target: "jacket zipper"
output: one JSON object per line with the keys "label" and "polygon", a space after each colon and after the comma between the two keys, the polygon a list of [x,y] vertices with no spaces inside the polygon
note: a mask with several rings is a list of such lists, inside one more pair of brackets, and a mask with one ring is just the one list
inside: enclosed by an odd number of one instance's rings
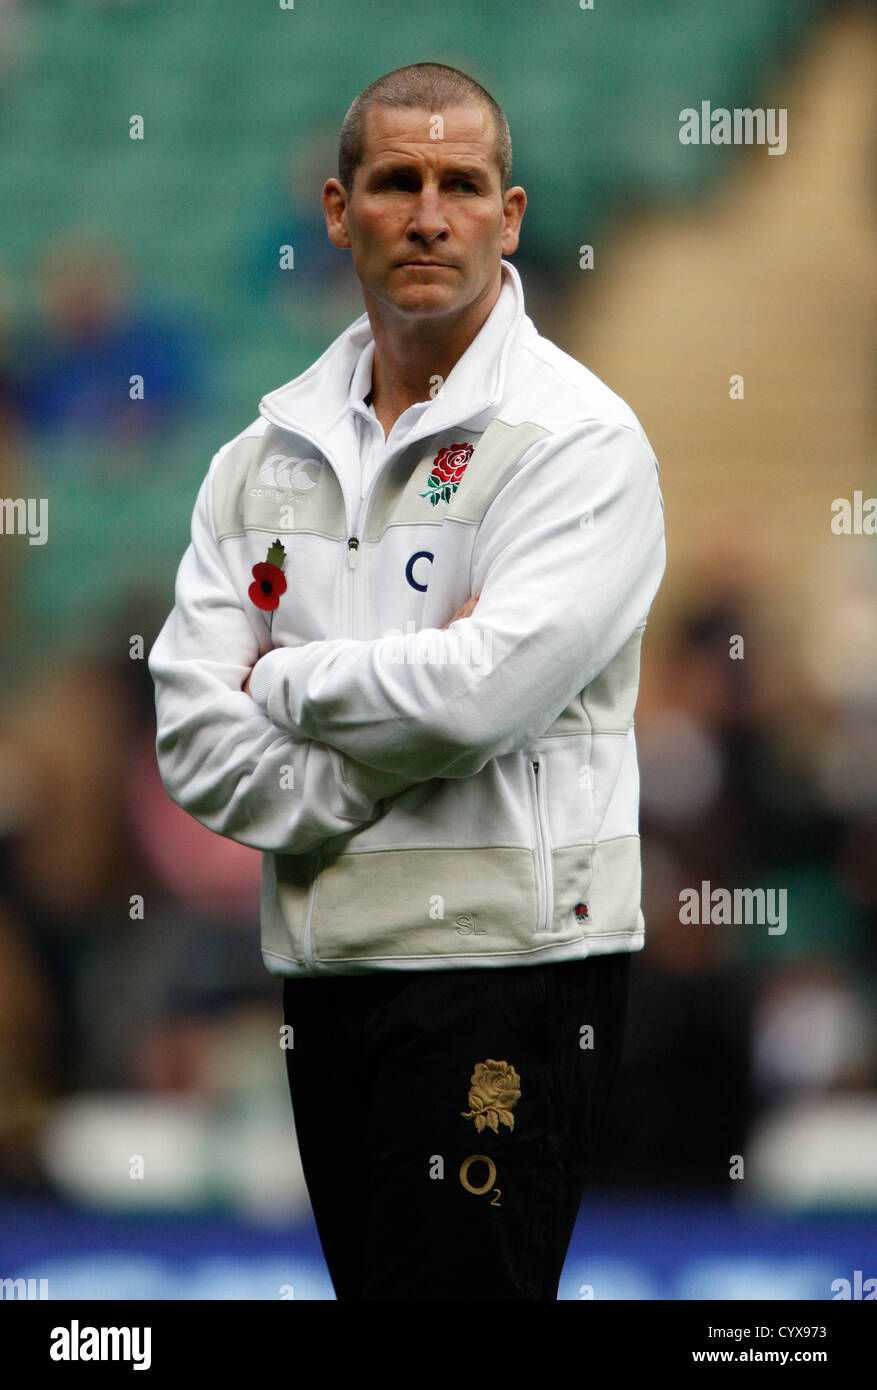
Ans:
{"label": "jacket zipper", "polygon": [[356,572],[359,554],[360,540],[355,531],[364,529],[370,500],[375,487],[386,467],[387,459],[373,476],[365,495],[361,497],[359,505],[354,521],[354,533],[347,538],[347,560],[350,573],[348,592],[348,635],[352,638],[356,638]]}
{"label": "jacket zipper", "polygon": [[553,879],[553,868],[548,817],[544,767],[540,772],[540,760],[538,756],[530,758],[534,798],[534,816],[540,901],[538,931],[550,931],[552,923],[554,890]]}
{"label": "jacket zipper", "polygon": [[349,537],[347,541],[347,556],[350,573],[348,588],[349,601],[348,606],[348,634],[352,639],[355,635],[355,573],[358,557],[359,539],[355,535]]}

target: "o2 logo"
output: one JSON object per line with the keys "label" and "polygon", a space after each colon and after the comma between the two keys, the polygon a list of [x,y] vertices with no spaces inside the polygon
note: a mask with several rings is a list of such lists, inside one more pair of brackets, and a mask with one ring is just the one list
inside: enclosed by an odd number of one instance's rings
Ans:
{"label": "o2 logo", "polygon": [[[484,1155],[474,1154],[465,1159],[461,1165],[459,1172],[459,1178],[462,1185],[467,1192],[477,1196],[483,1195],[492,1189],[493,1194],[490,1205],[500,1207],[501,1188],[494,1186],[497,1174],[497,1170],[493,1160]],[[484,1163],[487,1167],[487,1178],[481,1185],[476,1186],[472,1181],[469,1175],[470,1166],[475,1163]]]}
{"label": "o2 logo", "polygon": [[427,591],[427,583],[418,583],[414,576],[414,567],[417,561],[423,559],[428,560],[431,564],[434,559],[434,554],[426,551],[420,551],[413,554],[409,559],[406,565],[405,572],[405,576],[407,581],[411,587],[421,592]]}

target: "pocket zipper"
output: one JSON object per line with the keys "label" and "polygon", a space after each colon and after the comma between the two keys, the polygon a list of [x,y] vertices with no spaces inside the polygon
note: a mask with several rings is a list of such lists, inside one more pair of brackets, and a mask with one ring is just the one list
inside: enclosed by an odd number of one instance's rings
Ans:
{"label": "pocket zipper", "polygon": [[552,926],[554,889],[553,880],[553,868],[547,805],[544,767],[540,770],[540,760],[538,756],[530,759],[534,799],[534,820],[535,824],[539,890],[540,898],[538,931],[550,931]]}

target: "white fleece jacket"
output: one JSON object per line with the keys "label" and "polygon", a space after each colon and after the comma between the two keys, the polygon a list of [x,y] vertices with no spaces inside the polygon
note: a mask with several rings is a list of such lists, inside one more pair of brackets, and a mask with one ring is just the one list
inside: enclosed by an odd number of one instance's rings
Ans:
{"label": "white fleece jacket", "polygon": [[[522,962],[641,947],[644,936],[639,897],[638,780],[633,722],[642,633],[665,567],[663,511],[655,457],[632,411],[598,379],[538,333],[524,311],[520,279],[506,261],[499,304],[434,399],[414,416],[361,498],[349,388],[361,354],[372,338],[364,315],[303,375],[263,399],[258,420],[216,455],[197,499],[190,547],[179,569],[174,608],[149,657],[156,690],[159,767],[170,795],[206,825],[263,851],[263,954],[269,969],[290,974]],[[253,568],[281,543],[285,589],[272,616],[252,601]],[[482,590],[473,615],[440,630],[466,598]],[[250,696],[240,689],[251,666]]]}

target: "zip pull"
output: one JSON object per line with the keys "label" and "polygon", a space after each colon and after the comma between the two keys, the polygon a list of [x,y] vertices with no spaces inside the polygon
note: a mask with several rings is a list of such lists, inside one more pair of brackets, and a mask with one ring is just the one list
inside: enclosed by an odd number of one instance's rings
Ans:
{"label": "zip pull", "polygon": [[357,537],[353,536],[348,539],[348,563],[350,568],[355,569],[357,560],[359,541]]}

